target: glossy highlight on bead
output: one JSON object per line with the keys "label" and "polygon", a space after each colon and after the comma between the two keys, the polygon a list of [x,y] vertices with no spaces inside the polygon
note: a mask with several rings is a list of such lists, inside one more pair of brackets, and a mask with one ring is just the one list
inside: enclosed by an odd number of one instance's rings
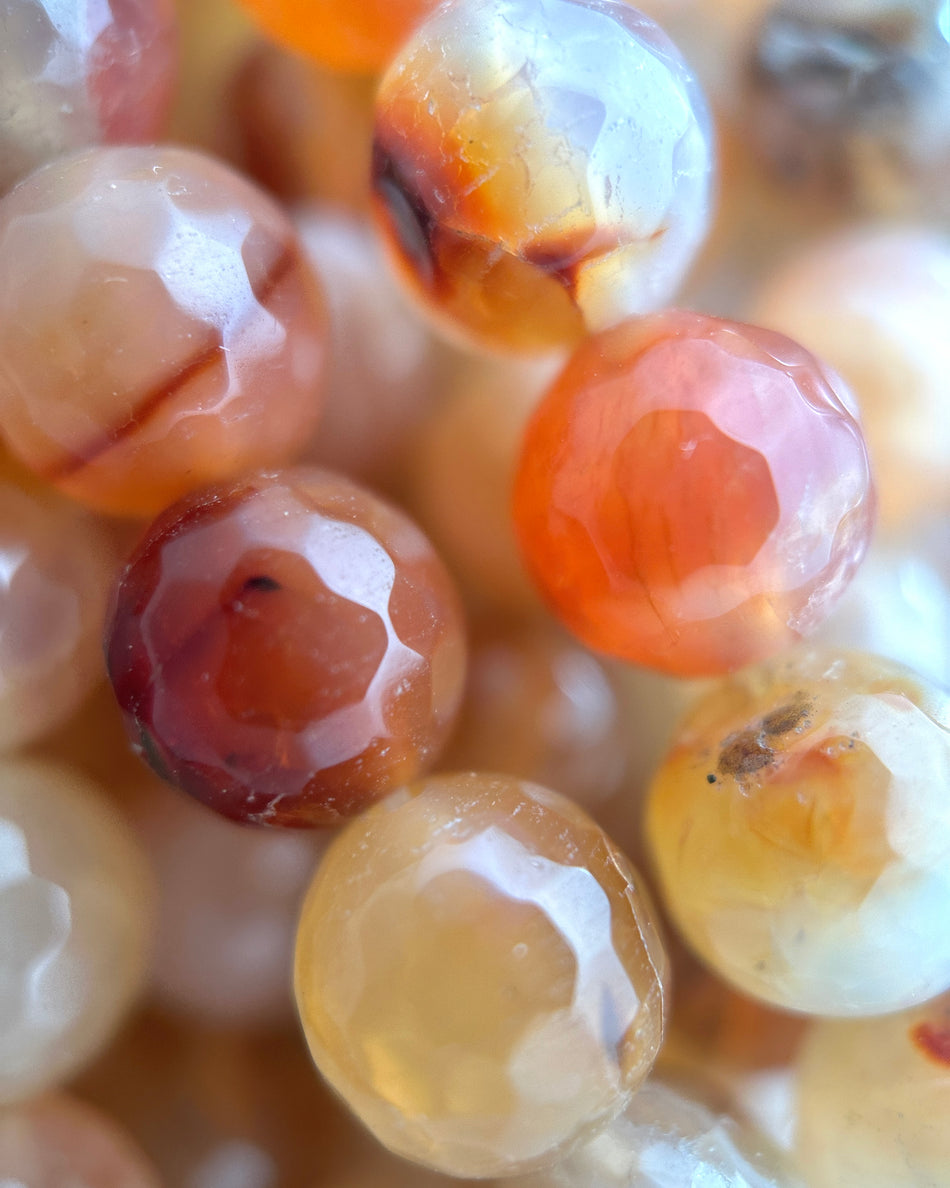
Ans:
{"label": "glossy highlight on bead", "polygon": [[107,645],[108,670],[131,738],[158,773],[227,817],[256,824],[302,826],[334,824],[425,769],[448,733],[462,693],[465,648],[458,602],[449,578],[427,540],[405,516],[354,484],[327,472],[301,468],[209,489],[172,507],[151,526],[120,579]]}

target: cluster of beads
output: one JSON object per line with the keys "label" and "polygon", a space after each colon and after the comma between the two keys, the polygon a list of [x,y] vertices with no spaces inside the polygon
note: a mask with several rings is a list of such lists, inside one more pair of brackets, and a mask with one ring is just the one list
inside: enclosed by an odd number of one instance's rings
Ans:
{"label": "cluster of beads", "polygon": [[[746,0],[721,15],[701,0],[513,0],[217,0],[176,15],[172,0],[0,0],[0,1174],[0,1185],[160,1188],[156,1172],[94,1104],[125,1119],[171,1188],[438,1188],[459,1177],[536,1188],[656,1188],[712,1182],[760,1188],[930,1188],[950,1181],[945,1091],[950,1055],[950,540],[945,529],[950,453],[947,377],[950,16],[939,0]],[[835,226],[852,211],[929,217],[934,225]],[[184,74],[177,147],[163,142],[179,68]],[[826,237],[780,261],[773,235],[794,245],[820,226]],[[145,986],[146,1012],[114,1038]],[[887,538],[870,547],[879,503]],[[295,1007],[304,1037],[284,1031]]]}

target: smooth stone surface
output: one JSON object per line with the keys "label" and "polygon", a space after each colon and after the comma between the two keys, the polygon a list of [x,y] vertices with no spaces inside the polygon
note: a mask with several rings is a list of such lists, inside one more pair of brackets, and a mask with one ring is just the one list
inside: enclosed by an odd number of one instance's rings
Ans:
{"label": "smooth stone surface", "polygon": [[513,511],[519,542],[530,572],[553,612],[591,648],[677,675],[714,675],[777,653],[817,627],[846,588],[869,543],[875,504],[866,448],[850,395],[843,383],[802,347],[773,331],[684,311],[667,311],[594,336],[575,352],[528,422],[514,487]]}
{"label": "smooth stone surface", "polygon": [[294,985],[305,1034],[318,1068],[374,1133],[394,1151],[447,1174],[483,1177],[521,1171],[549,1162],[617,1115],[649,1070],[662,1041],[666,964],[640,877],[591,820],[567,799],[508,776],[437,776],[390,796],[349,825],[328,850],[305,901],[297,942]]}
{"label": "smooth stone surface", "polygon": [[50,1095],[19,1106],[0,1108],[0,1183],[6,1188],[161,1188],[157,1174],[127,1136],[107,1117],[85,1103],[64,1095]]}
{"label": "smooth stone surface", "polygon": [[621,0],[461,0],[435,11],[401,49],[382,79],[378,96],[373,162],[374,214],[403,278],[443,326],[496,348],[537,351],[573,344],[587,334],[669,302],[707,230],[714,156],[710,118],[702,94],[677,50],[658,26]]}
{"label": "smooth stone surface", "polygon": [[713,970],[744,992],[783,1008],[827,1016],[875,1015],[903,1009],[941,993],[950,986],[950,724],[949,695],[889,661],[857,653],[813,651],[750,669],[710,690],[685,719],[650,792],[645,825],[666,905],[685,939]]}
{"label": "smooth stone surface", "polygon": [[25,464],[72,497],[111,514],[152,516],[185,492],[257,467],[278,464],[299,449],[315,427],[319,412],[326,329],[322,295],[306,264],[289,217],[266,195],[210,156],[166,146],[93,149],[40,169],[0,202],[0,425],[10,448]]}
{"label": "smooth stone surface", "polygon": [[324,470],[297,468],[206,490],[173,506],[151,525],[121,577],[106,648],[108,669],[131,741],[158,774],[229,818],[264,825],[305,826],[337,824],[387,791],[415,777],[434,760],[454,721],[464,684],[465,644],[461,613],[451,581],[427,539],[404,514],[354,483]]}
{"label": "smooth stone surface", "polygon": [[940,1188],[950,1182],[950,1127],[946,1124],[950,1106],[950,995],[909,1012],[861,1022],[822,1021],[813,1025],[799,1061],[796,1150],[811,1188],[834,1188],[851,1183],[866,1188]]}
{"label": "smooth stone surface", "polygon": [[100,143],[137,143],[159,139],[171,103],[177,63],[175,0],[1,0],[0,5],[0,195],[35,168],[73,150]]}
{"label": "smooth stone surface", "polygon": [[130,829],[95,786],[68,768],[31,759],[0,764],[0,960],[0,1103],[24,1099],[71,1076],[109,1041],[144,979],[150,924],[151,879],[144,857]]}

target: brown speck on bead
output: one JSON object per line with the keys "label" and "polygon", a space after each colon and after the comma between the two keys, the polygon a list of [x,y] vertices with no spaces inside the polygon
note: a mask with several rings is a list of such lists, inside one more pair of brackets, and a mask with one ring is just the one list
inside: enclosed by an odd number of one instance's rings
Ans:
{"label": "brown speck on bead", "polygon": [[720,774],[737,777],[751,774],[770,764],[774,757],[774,752],[764,741],[759,731],[745,731],[727,739],[721,752],[718,767]]}
{"label": "brown speck on bead", "polygon": [[915,1045],[930,1059],[940,1064],[950,1066],[950,1023],[940,1026],[935,1026],[927,1022],[923,1022],[916,1025],[911,1031],[911,1038]]}

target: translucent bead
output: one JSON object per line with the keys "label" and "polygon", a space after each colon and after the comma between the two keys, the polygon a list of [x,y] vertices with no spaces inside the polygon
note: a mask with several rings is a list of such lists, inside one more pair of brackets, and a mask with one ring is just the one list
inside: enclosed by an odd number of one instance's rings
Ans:
{"label": "translucent bead", "polygon": [[56,1095],[37,1099],[20,1106],[0,1108],[0,1183],[15,1188],[159,1188],[158,1177],[143,1155],[112,1121],[85,1103],[66,1096]]}
{"label": "translucent bead", "polygon": [[712,968],[744,992],[784,1008],[831,1016],[874,1015],[905,1008],[950,988],[950,883],[946,876],[950,839],[947,796],[950,783],[950,702],[948,696],[896,664],[863,654],[810,652],[754,668],[715,687],[692,709],[650,791],[646,825],[666,904],[687,941]]}
{"label": "translucent bead", "polygon": [[443,323],[493,346],[533,351],[573,344],[586,334],[666,303],[677,287],[707,229],[713,149],[706,105],[687,67],[661,29],[621,0],[461,0],[436,10],[403,47],[382,80],[378,96],[373,166],[374,208],[382,232],[408,284]]}
{"label": "translucent bead", "polygon": [[773,168],[782,184],[836,203],[879,214],[907,213],[950,214],[945,175],[950,164],[950,29],[944,0],[781,0],[767,8],[748,46],[748,86],[743,105],[749,130],[763,159]]}
{"label": "translucent bead", "polygon": [[368,208],[375,79],[337,73],[322,69],[303,58],[266,43],[255,43],[232,77],[229,92],[228,146],[242,169],[286,202],[314,200],[352,210]]}
{"label": "translucent bead", "polygon": [[837,370],[851,387],[859,405],[868,440],[884,522],[897,523],[909,514],[950,500],[950,379],[950,341],[945,331],[950,322],[950,235],[917,227],[862,227],[819,239],[774,273],[752,303],[753,319],[796,338]]}
{"label": "translucent bead", "polygon": [[25,760],[5,762],[0,769],[0,933],[4,942],[0,954],[0,1103],[25,1098],[69,1076],[103,1047],[116,1028],[142,981],[150,919],[148,909],[150,881],[134,837],[94,785],[64,767]]}
{"label": "translucent bead", "polygon": [[624,1113],[614,1120],[606,1130],[550,1171],[499,1183],[499,1188],[670,1188],[734,1186],[744,1188],[799,1188],[781,1156],[754,1128],[710,1109],[702,1101],[652,1077],[634,1096]]}
{"label": "translucent bead", "polygon": [[799,1061],[798,1124],[795,1148],[811,1188],[839,1188],[843,1185],[859,1185],[863,1188],[941,1188],[950,1181],[950,998],[946,995],[911,1012],[858,1022],[818,1022],[812,1027]]}
{"label": "translucent bead", "polygon": [[530,420],[515,481],[513,507],[520,546],[534,580],[557,616],[590,647],[680,676],[715,674],[767,657],[815,629],[842,593],[869,544],[875,502],[865,445],[847,388],[800,345],[770,331],[680,310],[624,323],[587,341],[575,353]]}
{"label": "translucent bead", "polygon": [[266,33],[289,47],[337,70],[371,73],[381,69],[420,20],[437,4],[439,0],[361,0],[357,5],[343,0],[241,0]]}
{"label": "translucent bead", "polygon": [[318,415],[325,332],[323,301],[303,258],[291,222],[271,201],[230,170],[208,158],[181,148],[98,148],[38,170],[0,202],[0,423],[12,451],[28,466],[77,499],[114,514],[151,515],[183,493],[210,481],[284,460],[313,431]]}
{"label": "translucent bead", "polygon": [[445,393],[422,424],[409,465],[410,501],[425,530],[430,533],[458,578],[464,592],[472,602],[519,613],[538,611],[538,600],[520,558],[509,511],[510,490],[525,422],[557,367],[557,359],[530,362],[462,357]]}
{"label": "translucent bead", "polygon": [[143,789],[133,818],[155,869],[158,886],[156,927],[151,969],[151,990],[166,1006],[213,1024],[253,1025],[272,1024],[288,1018],[292,1009],[289,979],[298,909],[326,841],[324,836],[298,832],[249,830],[222,819],[169,789],[151,785]]}
{"label": "translucent bead", "polygon": [[435,758],[453,723],[464,683],[465,647],[460,611],[452,583],[428,541],[406,516],[361,488],[329,472],[302,468],[209,489],[173,506],[151,525],[120,580],[107,646],[108,669],[131,739],[159,774],[224,815],[239,821],[286,826],[334,825],[383,793],[418,775]]}
{"label": "translucent bead", "polygon": [[298,211],[297,225],[306,254],[327,295],[329,315],[329,353],[323,414],[316,435],[301,460],[318,465],[327,465],[364,480],[380,482],[395,475],[413,434],[432,399],[440,376],[433,342],[426,328],[388,276],[371,228],[345,213],[311,206]]}
{"label": "translucent bead", "polygon": [[518,1172],[549,1161],[619,1113],[654,1061],[663,1031],[665,960],[638,876],[597,826],[568,800],[510,777],[438,776],[388,798],[349,825],[329,848],[304,903],[295,959],[295,989],[307,1041],[319,1069],[376,1136],[394,1151],[447,1174],[483,1176]]}
{"label": "translucent bead", "polygon": [[612,679],[597,659],[562,635],[539,626],[496,623],[478,630],[471,641],[468,680],[458,727],[439,765],[443,771],[480,769],[502,772],[548,786],[590,810],[616,792],[626,772],[626,723],[622,716],[620,697]]}
{"label": "translucent bead", "polygon": [[88,516],[62,503],[36,498],[0,480],[0,750],[10,750],[39,738],[63,722],[104,675],[101,653],[101,637],[116,559],[109,535]]}
{"label": "translucent bead", "polygon": [[4,0],[0,15],[0,195],[39,165],[70,151],[93,144],[143,142],[158,138],[170,106],[177,61],[175,10],[172,0]]}

